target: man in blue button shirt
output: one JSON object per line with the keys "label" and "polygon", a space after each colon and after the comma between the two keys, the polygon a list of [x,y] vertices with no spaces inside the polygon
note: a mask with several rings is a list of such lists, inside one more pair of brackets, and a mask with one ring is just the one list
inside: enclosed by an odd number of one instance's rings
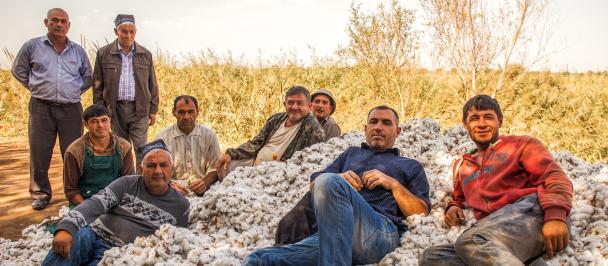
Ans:
{"label": "man in blue button shirt", "polygon": [[91,66],[85,50],[79,45],[67,39],[67,33],[70,27],[69,15],[61,8],[53,8],[48,11],[44,23],[48,30],[47,35],[31,39],[24,44],[16,56],[12,69],[13,76],[30,91],[28,133],[30,149],[30,183],[29,190],[33,200],[32,208],[36,210],[44,209],[48,204],[52,194],[48,173],[53,150],[58,135],[62,157],[70,144],[83,134],[81,96],[92,84]]}
{"label": "man in blue button shirt", "polygon": [[385,106],[377,106],[369,112],[365,128],[366,142],[359,147],[351,147],[344,152],[324,170],[311,175],[312,204],[315,211],[318,228],[318,232],[296,243],[281,247],[274,247],[259,249],[247,258],[247,265],[343,265],[376,263],[399,245],[400,234],[408,229],[403,222],[404,217],[416,214],[428,214],[431,205],[429,198],[429,185],[422,165],[415,160],[399,156],[399,150],[393,147],[395,140],[402,130],[398,125],[398,115],[392,108]]}

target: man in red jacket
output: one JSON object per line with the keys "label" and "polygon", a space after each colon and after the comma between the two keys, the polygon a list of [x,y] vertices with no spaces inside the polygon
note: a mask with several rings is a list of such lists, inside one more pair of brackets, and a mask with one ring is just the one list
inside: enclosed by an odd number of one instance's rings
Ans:
{"label": "man in red jacket", "polygon": [[499,132],[503,119],[500,107],[496,100],[486,95],[479,95],[470,99],[464,106],[462,122],[477,148],[456,161],[453,169],[454,191],[454,200],[446,207],[445,222],[449,227],[464,224],[465,217],[462,209],[471,208],[478,222],[466,231],[452,244],[431,247],[424,251],[419,260],[419,265],[522,265],[529,263],[544,264],[542,257],[545,253],[549,257],[565,248],[569,241],[569,225],[568,217],[572,204],[572,185],[565,173],[552,157],[549,151],[537,140],[529,136],[500,136]]}

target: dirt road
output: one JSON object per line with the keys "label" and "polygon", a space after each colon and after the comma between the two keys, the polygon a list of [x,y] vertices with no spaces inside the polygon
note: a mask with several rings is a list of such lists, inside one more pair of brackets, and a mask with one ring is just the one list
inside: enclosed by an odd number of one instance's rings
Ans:
{"label": "dirt road", "polygon": [[63,194],[62,171],[62,162],[58,144],[57,142],[54,152],[49,173],[53,194],[50,206],[41,211],[36,211],[31,208],[31,201],[28,189],[29,179],[29,147],[27,138],[10,138],[8,139],[0,139],[0,238],[11,239],[15,240],[21,237],[21,231],[29,225],[39,223],[49,216],[56,216],[60,207],[67,204]]}

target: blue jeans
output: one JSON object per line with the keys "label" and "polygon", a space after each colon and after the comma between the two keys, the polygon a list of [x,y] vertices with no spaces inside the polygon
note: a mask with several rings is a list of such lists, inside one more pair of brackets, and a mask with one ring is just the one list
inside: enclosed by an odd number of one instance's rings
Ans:
{"label": "blue jeans", "polygon": [[52,250],[48,254],[42,264],[43,265],[97,265],[103,257],[105,251],[112,247],[96,235],[96,233],[88,226],[87,226],[80,229],[76,234],[72,243],[70,254],[68,258],[61,257]]}
{"label": "blue jeans", "polygon": [[419,259],[419,265],[522,265],[532,263],[536,265],[546,265],[541,256],[544,254],[544,241],[542,233],[542,226],[544,222],[544,212],[540,205],[536,193],[522,197],[516,202],[505,206],[479,221],[472,227],[468,229],[459,236],[454,244],[448,244],[430,247],[423,252]]}
{"label": "blue jeans", "polygon": [[399,244],[400,239],[396,225],[386,217],[377,212],[340,176],[336,174],[322,174],[315,181],[312,194],[312,200],[318,225],[318,232],[296,243],[281,247],[272,247],[259,249],[247,257],[246,265],[338,265],[369,264],[378,262],[388,253],[394,250]]}

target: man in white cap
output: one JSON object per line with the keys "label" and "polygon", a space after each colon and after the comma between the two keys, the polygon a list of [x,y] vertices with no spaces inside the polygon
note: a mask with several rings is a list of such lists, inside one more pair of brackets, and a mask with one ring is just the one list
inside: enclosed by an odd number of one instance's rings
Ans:
{"label": "man in white cap", "polygon": [[319,89],[311,95],[311,110],[318,121],[322,126],[324,130],[327,141],[332,138],[341,136],[341,130],[337,123],[331,116],[335,111],[336,107],[336,103],[333,96],[331,92],[326,89]]}

